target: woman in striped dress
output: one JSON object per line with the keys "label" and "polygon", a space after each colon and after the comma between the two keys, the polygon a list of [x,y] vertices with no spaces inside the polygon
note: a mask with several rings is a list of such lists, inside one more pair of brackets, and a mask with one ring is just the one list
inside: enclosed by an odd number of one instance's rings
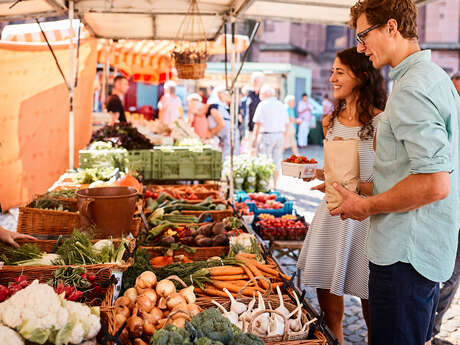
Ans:
{"label": "woman in striped dress", "polygon": [[[350,219],[342,220],[339,216],[331,217],[324,198],[315,214],[298,260],[297,266],[304,271],[302,281],[306,285],[316,288],[320,306],[325,315],[327,325],[338,339],[343,343],[343,334],[342,323],[344,308],[343,294],[350,294],[361,298],[364,318],[368,324],[368,263],[366,247],[369,224],[368,219],[361,222]],[[338,53],[332,68],[330,80],[332,84],[336,103],[333,113],[323,119],[323,128],[325,136],[329,141],[338,136],[347,139],[359,139],[358,145],[360,165],[360,191],[364,194],[372,194],[370,183],[373,179],[373,172],[375,137],[379,116],[385,106],[386,96],[383,78],[379,70],[375,70],[367,57],[363,54],[358,54],[355,47]],[[324,192],[324,184],[311,188]],[[321,179],[322,172],[318,171],[317,177]]]}

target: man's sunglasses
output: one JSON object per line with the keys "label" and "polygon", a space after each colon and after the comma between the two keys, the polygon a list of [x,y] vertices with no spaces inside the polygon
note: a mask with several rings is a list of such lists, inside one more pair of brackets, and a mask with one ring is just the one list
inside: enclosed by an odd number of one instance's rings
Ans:
{"label": "man's sunglasses", "polygon": [[365,30],[362,31],[356,34],[356,38],[357,42],[363,45],[365,45],[365,43],[364,39],[369,32],[381,26],[381,24],[378,24],[374,25]]}

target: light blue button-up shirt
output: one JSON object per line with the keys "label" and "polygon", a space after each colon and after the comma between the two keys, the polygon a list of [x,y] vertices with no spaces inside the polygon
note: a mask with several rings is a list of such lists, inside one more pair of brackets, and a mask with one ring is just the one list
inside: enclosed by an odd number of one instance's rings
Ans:
{"label": "light blue button-up shirt", "polygon": [[438,66],[431,62],[431,51],[420,51],[409,56],[391,71],[390,76],[394,81],[393,89],[378,127],[375,168],[374,194],[383,193],[411,174],[450,172],[450,193],[448,198],[430,204],[409,212],[372,215],[368,243],[368,255],[371,262],[378,265],[389,265],[399,261],[409,263],[422,275],[430,280],[439,282],[448,280],[452,274],[456,255],[460,222],[459,155],[460,98],[447,74]]}

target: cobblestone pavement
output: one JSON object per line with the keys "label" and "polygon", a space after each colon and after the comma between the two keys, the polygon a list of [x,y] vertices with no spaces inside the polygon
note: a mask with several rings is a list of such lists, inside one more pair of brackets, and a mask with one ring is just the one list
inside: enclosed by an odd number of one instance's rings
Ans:
{"label": "cobblestone pavement", "polygon": [[[305,217],[308,222],[310,222],[323,196],[321,192],[309,190],[311,187],[318,183],[314,181],[307,183],[297,179],[281,176],[279,181],[278,188],[288,199],[295,201],[295,207],[299,213]],[[358,298],[346,295],[345,298],[345,312],[343,324],[344,328],[345,345],[355,344],[356,345],[363,345],[367,344],[367,328],[363,319],[360,302]],[[445,314],[440,334],[433,345],[460,345],[460,289],[459,289],[450,309]],[[16,227],[18,210],[14,209],[7,213],[0,215],[0,225],[13,231]],[[323,151],[321,146],[310,146],[301,150],[301,154],[314,158],[319,161],[319,166],[323,166]],[[307,297],[315,308],[319,311],[319,307],[315,291],[312,289],[304,286],[307,292]],[[283,257],[282,262],[288,271],[292,274],[296,271],[295,260]],[[290,154],[287,151],[286,156]]]}
{"label": "cobblestone pavement", "polygon": [[[316,209],[323,197],[323,193],[316,191],[311,191],[310,188],[318,183],[318,181],[314,181],[307,183],[300,180],[284,176],[280,176],[278,187],[282,195],[295,202],[294,205],[299,214],[303,215],[309,223],[312,219]],[[348,345],[352,344],[361,345],[367,344],[367,329],[362,315],[360,299],[353,296],[345,295],[345,312],[343,324],[344,328],[344,336],[345,340],[344,345]],[[450,308],[444,317],[440,333],[433,345],[460,345],[460,289],[459,289]],[[314,158],[319,162],[319,166],[323,167],[323,151],[321,146],[311,146],[300,150],[301,154],[305,155],[309,158]],[[319,307],[314,289],[303,286],[307,291],[307,297],[318,311]],[[296,269],[294,259],[283,258],[282,262],[291,273],[294,273]],[[285,156],[289,156],[290,152],[286,152]]]}

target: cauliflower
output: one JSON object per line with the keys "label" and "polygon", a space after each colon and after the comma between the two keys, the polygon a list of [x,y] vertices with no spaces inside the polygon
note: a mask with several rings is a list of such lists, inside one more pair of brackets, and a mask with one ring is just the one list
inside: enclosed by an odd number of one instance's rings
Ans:
{"label": "cauliflower", "polygon": [[[57,345],[70,344],[79,344],[83,341],[95,337],[99,331],[101,327],[98,308],[90,308],[84,304],[65,300],[60,296],[56,294],[52,287],[46,284],[41,284],[36,280],[25,289],[19,291],[3,303],[0,303],[0,322],[9,327],[18,331],[22,337],[32,342],[43,344],[48,341]],[[0,329],[0,341],[3,335]],[[1,340],[0,344],[5,344]]]}
{"label": "cauliflower", "polygon": [[56,345],[67,344],[69,343],[74,344],[79,344],[86,339],[90,339],[96,336],[101,327],[99,316],[95,314],[98,313],[98,309],[90,308],[84,304],[70,301],[64,301],[64,306],[69,314],[69,321],[65,327],[58,332],[55,343]]}
{"label": "cauliflower", "polygon": [[0,326],[0,344],[5,345],[24,345],[24,341],[20,335],[13,330],[5,326],[1,325]]}
{"label": "cauliflower", "polygon": [[46,284],[39,284],[38,280],[35,281],[25,289],[19,291],[7,300],[0,304],[0,309],[2,322],[7,326],[18,331],[25,339],[42,344],[47,341],[53,331],[58,330],[67,323],[68,313],[62,305],[59,296],[54,292],[53,288]]}

